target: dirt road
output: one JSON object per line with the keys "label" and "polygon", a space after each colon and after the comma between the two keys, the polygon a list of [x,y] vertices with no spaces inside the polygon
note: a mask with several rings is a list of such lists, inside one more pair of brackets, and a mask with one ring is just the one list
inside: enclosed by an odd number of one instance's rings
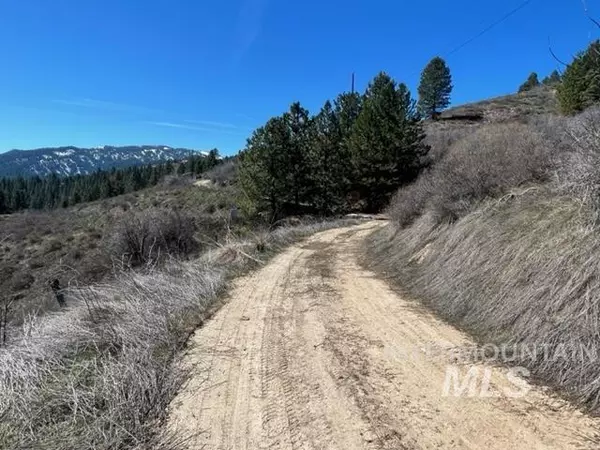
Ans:
{"label": "dirt road", "polygon": [[[237,281],[225,306],[194,336],[185,362],[193,368],[193,378],[173,403],[168,427],[180,436],[190,436],[189,449],[449,449],[562,449],[599,448],[592,441],[600,422],[584,415],[503,368],[469,361],[464,350],[473,344],[468,337],[394,292],[386,282],[360,267],[356,260],[362,238],[381,223],[369,223],[356,227],[326,231],[288,249],[258,271]],[[466,388],[465,376],[470,369],[473,375],[471,389]]]}

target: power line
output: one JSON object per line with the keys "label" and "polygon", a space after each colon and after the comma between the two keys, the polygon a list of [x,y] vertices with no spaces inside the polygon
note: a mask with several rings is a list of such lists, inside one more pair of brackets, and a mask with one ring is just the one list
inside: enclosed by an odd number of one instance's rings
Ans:
{"label": "power line", "polygon": [[[526,0],[515,8],[507,13],[499,19],[478,33],[462,43],[453,49],[448,53],[444,56],[448,57],[456,53],[471,43],[484,35],[520,11],[535,0]],[[421,72],[415,72],[414,75],[416,75]],[[354,78],[354,72],[353,75]]]}
{"label": "power line", "polygon": [[487,27],[475,35],[459,45],[449,52],[446,56],[450,56],[457,52],[490,31],[524,8],[534,0],[526,0],[517,7],[506,14],[498,20]]}

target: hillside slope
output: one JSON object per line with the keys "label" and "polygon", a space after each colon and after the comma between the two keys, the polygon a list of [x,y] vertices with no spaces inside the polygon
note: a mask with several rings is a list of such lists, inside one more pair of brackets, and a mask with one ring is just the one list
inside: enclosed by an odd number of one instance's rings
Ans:
{"label": "hillside slope", "polygon": [[171,178],[172,185],[162,183],[154,187],[107,199],[49,211],[30,211],[0,216],[0,289],[7,298],[15,300],[11,308],[11,316],[19,321],[31,311],[55,310],[58,306],[51,293],[49,283],[54,279],[59,279],[61,286],[87,285],[111,275],[115,269],[115,261],[122,263],[123,249],[116,239],[126,225],[133,226],[137,223],[157,222],[157,218],[167,218],[174,215],[194,222],[193,234],[198,243],[197,248],[190,248],[190,254],[196,254],[210,244],[237,229],[235,225],[226,228],[230,208],[237,195],[234,187],[213,185],[202,187],[193,185],[193,179],[188,176]]}
{"label": "hillside slope", "polygon": [[600,160],[600,110],[595,109],[576,117],[542,116],[510,123],[486,123],[458,136],[438,134],[435,164],[414,183],[400,190],[388,210],[393,220],[389,228],[374,235],[365,247],[373,267],[395,282],[402,291],[425,304],[445,319],[471,333],[481,344],[511,349],[501,362],[527,369],[537,380],[550,386],[594,413],[600,412],[598,305],[600,294],[599,226]]}
{"label": "hillside slope", "polygon": [[558,107],[555,89],[547,86],[539,86],[529,91],[502,96],[463,105],[459,105],[448,109],[440,114],[440,118],[447,121],[456,120],[467,120],[471,119],[475,121],[490,122],[507,122],[526,119],[532,116],[547,114],[554,114],[558,112]]}

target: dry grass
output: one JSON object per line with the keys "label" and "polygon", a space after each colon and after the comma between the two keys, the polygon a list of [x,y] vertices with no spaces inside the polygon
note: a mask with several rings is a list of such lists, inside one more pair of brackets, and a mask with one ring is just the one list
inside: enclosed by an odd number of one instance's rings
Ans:
{"label": "dry grass", "polygon": [[484,126],[459,140],[449,139],[450,147],[430,170],[419,177],[416,182],[396,194],[391,203],[389,210],[391,217],[403,226],[407,225],[426,209],[432,211],[438,221],[454,221],[465,214],[480,201],[490,196],[498,196],[506,193],[509,188],[531,182],[544,181],[554,167],[556,158],[555,147],[531,126],[520,124],[499,124]]}
{"label": "dry grass", "polygon": [[0,447],[7,448],[147,448],[156,421],[161,419],[169,400],[179,387],[184,375],[176,370],[168,370],[189,327],[198,322],[223,285],[223,272],[203,266],[186,265],[145,274],[123,273],[113,284],[96,286],[71,293],[69,310],[40,320],[32,319],[24,325],[22,337],[0,353],[0,415],[3,419],[0,429]]}
{"label": "dry grass", "polygon": [[17,330],[19,335],[0,351],[0,448],[20,449],[106,449],[149,448],[158,449],[185,448],[185,437],[166,436],[159,433],[169,403],[187,376],[176,362],[190,333],[211,313],[228,279],[263,262],[274,251],[306,235],[342,224],[341,222],[311,224],[293,228],[281,228],[269,234],[262,234],[240,240],[231,239],[205,254],[196,261],[171,263],[160,269],[149,267],[143,272],[121,271],[112,282],[68,291],[69,308],[59,313],[30,318]]}
{"label": "dry grass", "polygon": [[[200,188],[190,184],[190,177],[178,177],[185,183],[160,186],[113,198],[59,210],[27,212],[0,216],[0,297],[10,297],[12,301],[11,318],[19,322],[30,313],[37,314],[43,311],[57,311],[58,307],[49,286],[51,281],[58,278],[62,287],[80,286],[110,278],[116,261],[138,263],[152,252],[151,259],[155,259],[160,247],[161,256],[172,255],[194,256],[231,232],[239,233],[250,224],[242,217],[235,223],[229,224],[229,211],[236,198],[235,186]],[[138,255],[122,240],[125,224],[142,225],[142,216],[154,218]]]}
{"label": "dry grass", "polygon": [[[600,230],[598,226],[598,200],[600,193],[600,132],[597,110],[573,119],[544,119],[532,125],[542,136],[526,135],[528,127],[512,125],[484,131],[467,146],[473,151],[450,149],[447,157],[414,185],[400,192],[390,212],[395,221],[391,226],[371,237],[368,247],[370,262],[414,298],[418,298],[446,319],[470,332],[483,343],[492,343],[510,348],[544,348],[546,353],[518,352],[511,363],[528,367],[535,378],[555,387],[594,413],[600,413],[600,304]],[[440,221],[440,201],[445,210],[451,209],[453,221]],[[482,142],[482,154],[471,158],[476,150],[476,141]],[[509,130],[521,132],[500,139]],[[526,145],[513,146],[525,139]]]}
{"label": "dry grass", "polygon": [[479,102],[454,107],[445,111],[441,114],[442,119],[450,119],[463,116],[481,116],[485,122],[491,122],[495,123],[502,122],[522,121],[532,116],[547,114],[557,114],[558,108],[555,91],[552,87],[545,86],[541,86],[529,91],[493,98]]}

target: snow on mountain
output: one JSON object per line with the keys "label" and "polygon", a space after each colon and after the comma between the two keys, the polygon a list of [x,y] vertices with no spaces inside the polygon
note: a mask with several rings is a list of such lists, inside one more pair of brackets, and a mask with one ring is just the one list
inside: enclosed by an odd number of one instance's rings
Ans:
{"label": "snow on mountain", "polygon": [[127,146],[123,147],[103,146],[92,148],[65,147],[55,148],[44,148],[26,151],[20,150],[14,150],[4,153],[0,153],[0,176],[46,176],[54,173],[60,176],[79,174],[89,174],[99,169],[106,170],[115,167],[125,167],[137,165],[153,164],[159,162],[184,160],[192,153],[199,153],[194,150],[164,146]]}

